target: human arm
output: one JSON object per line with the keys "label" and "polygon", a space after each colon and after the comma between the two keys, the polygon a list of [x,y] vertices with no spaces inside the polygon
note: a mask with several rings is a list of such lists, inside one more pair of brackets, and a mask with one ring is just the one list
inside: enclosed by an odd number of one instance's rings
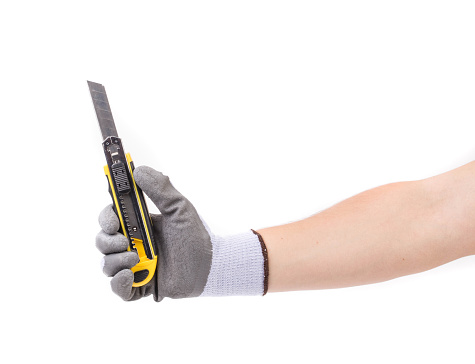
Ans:
{"label": "human arm", "polygon": [[475,254],[475,161],[453,170],[427,179],[387,184],[358,194],[306,219],[288,224],[258,230],[266,244],[269,257],[269,292],[336,288],[375,283],[427,270],[468,255]]}
{"label": "human arm", "polygon": [[346,287],[379,282],[427,270],[464,256],[474,254],[475,246],[475,161],[443,174],[422,180],[392,183],[363,192],[306,219],[292,223],[258,230],[257,235],[249,231],[230,237],[215,237],[202,221],[189,201],[173,188],[167,177],[147,167],[138,168],[137,182],[157,205],[162,214],[152,217],[159,250],[159,269],[151,283],[141,289],[132,289],[132,275],[130,269],[136,262],[132,253],[124,252],[128,242],[116,230],[107,227],[115,217],[111,210],[102,213],[100,220],[103,231],[98,235],[97,246],[105,255],[104,273],[113,277],[111,283],[113,291],[126,300],[132,300],[151,294],[158,300],[167,297],[177,298],[213,295],[235,295],[264,294],[268,285],[269,292]]}

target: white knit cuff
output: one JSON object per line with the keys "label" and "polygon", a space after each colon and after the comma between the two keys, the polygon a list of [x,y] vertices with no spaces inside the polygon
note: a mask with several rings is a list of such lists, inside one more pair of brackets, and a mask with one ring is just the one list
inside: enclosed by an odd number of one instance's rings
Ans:
{"label": "white knit cuff", "polygon": [[213,247],[213,254],[211,268],[205,288],[201,296],[237,296],[261,295],[265,294],[266,288],[264,282],[267,277],[267,251],[260,235],[250,230],[240,234],[224,237],[215,236],[211,235],[211,240]]}

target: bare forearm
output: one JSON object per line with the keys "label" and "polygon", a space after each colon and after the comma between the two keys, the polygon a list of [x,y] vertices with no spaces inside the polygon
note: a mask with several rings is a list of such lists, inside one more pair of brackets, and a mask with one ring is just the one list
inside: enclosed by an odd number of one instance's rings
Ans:
{"label": "bare forearm", "polygon": [[475,182],[475,164],[471,163],[447,173],[424,180],[388,184],[361,193],[307,219],[285,225],[259,230],[268,248],[269,260],[269,292],[281,291],[346,287],[379,282],[427,270],[448,262],[473,253],[475,230],[475,201]]}

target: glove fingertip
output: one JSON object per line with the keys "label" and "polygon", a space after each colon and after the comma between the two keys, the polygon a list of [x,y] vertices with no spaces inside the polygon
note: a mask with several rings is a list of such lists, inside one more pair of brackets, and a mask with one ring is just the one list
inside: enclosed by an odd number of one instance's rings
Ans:
{"label": "glove fingertip", "polygon": [[109,254],[104,256],[104,260],[103,273],[108,276],[113,276],[125,269],[130,269],[136,265],[140,260],[137,253],[133,252],[121,252],[123,253]]}
{"label": "glove fingertip", "polygon": [[169,177],[158,171],[148,166],[139,166],[134,171],[134,176],[135,180],[144,193],[146,194],[157,207],[163,215],[172,215],[179,211],[188,210],[191,204],[174,186],[171,182]]}
{"label": "glove fingertip", "polygon": [[108,234],[102,230],[96,235],[95,245],[97,249],[103,254],[109,254],[122,252],[126,251],[129,244],[128,239],[123,235],[118,233],[112,234]]}
{"label": "glove fingertip", "polygon": [[111,204],[107,206],[101,211],[101,212],[98,220],[102,230],[108,234],[113,234],[117,232],[119,230],[120,224],[119,220],[116,214],[113,209]]}
{"label": "glove fingertip", "polygon": [[112,279],[110,283],[111,283],[111,287],[113,292],[123,299],[127,301],[131,299],[132,291],[132,286],[134,278],[133,272],[129,269],[124,269],[116,274]]}
{"label": "glove fingertip", "polygon": [[157,186],[161,186],[169,182],[169,178],[162,173],[150,167],[146,166],[140,166],[135,168],[133,174],[134,174],[134,178],[136,182],[142,189],[145,193],[149,195],[153,191],[155,190]]}

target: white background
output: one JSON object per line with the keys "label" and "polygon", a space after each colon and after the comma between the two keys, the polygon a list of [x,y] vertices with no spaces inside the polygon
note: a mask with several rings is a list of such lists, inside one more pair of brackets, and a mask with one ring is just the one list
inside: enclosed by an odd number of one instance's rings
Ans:
{"label": "white background", "polygon": [[157,305],[151,298],[127,304],[110,292],[109,281],[100,270],[101,255],[94,246],[99,211],[109,203],[100,134],[85,80],[105,84],[119,133],[137,165],[147,164],[169,175],[177,188],[190,199],[218,235],[280,224],[306,217],[363,190],[395,181],[422,179],[454,168],[475,159],[475,5],[470,1],[242,1],[68,2],[3,2],[0,6],[0,133],[3,158],[1,214],[3,231],[0,362],[190,363],[194,362],[347,363],[474,363],[475,257],[467,257],[428,272],[380,284],[337,290],[270,294],[265,297],[165,300]]}

